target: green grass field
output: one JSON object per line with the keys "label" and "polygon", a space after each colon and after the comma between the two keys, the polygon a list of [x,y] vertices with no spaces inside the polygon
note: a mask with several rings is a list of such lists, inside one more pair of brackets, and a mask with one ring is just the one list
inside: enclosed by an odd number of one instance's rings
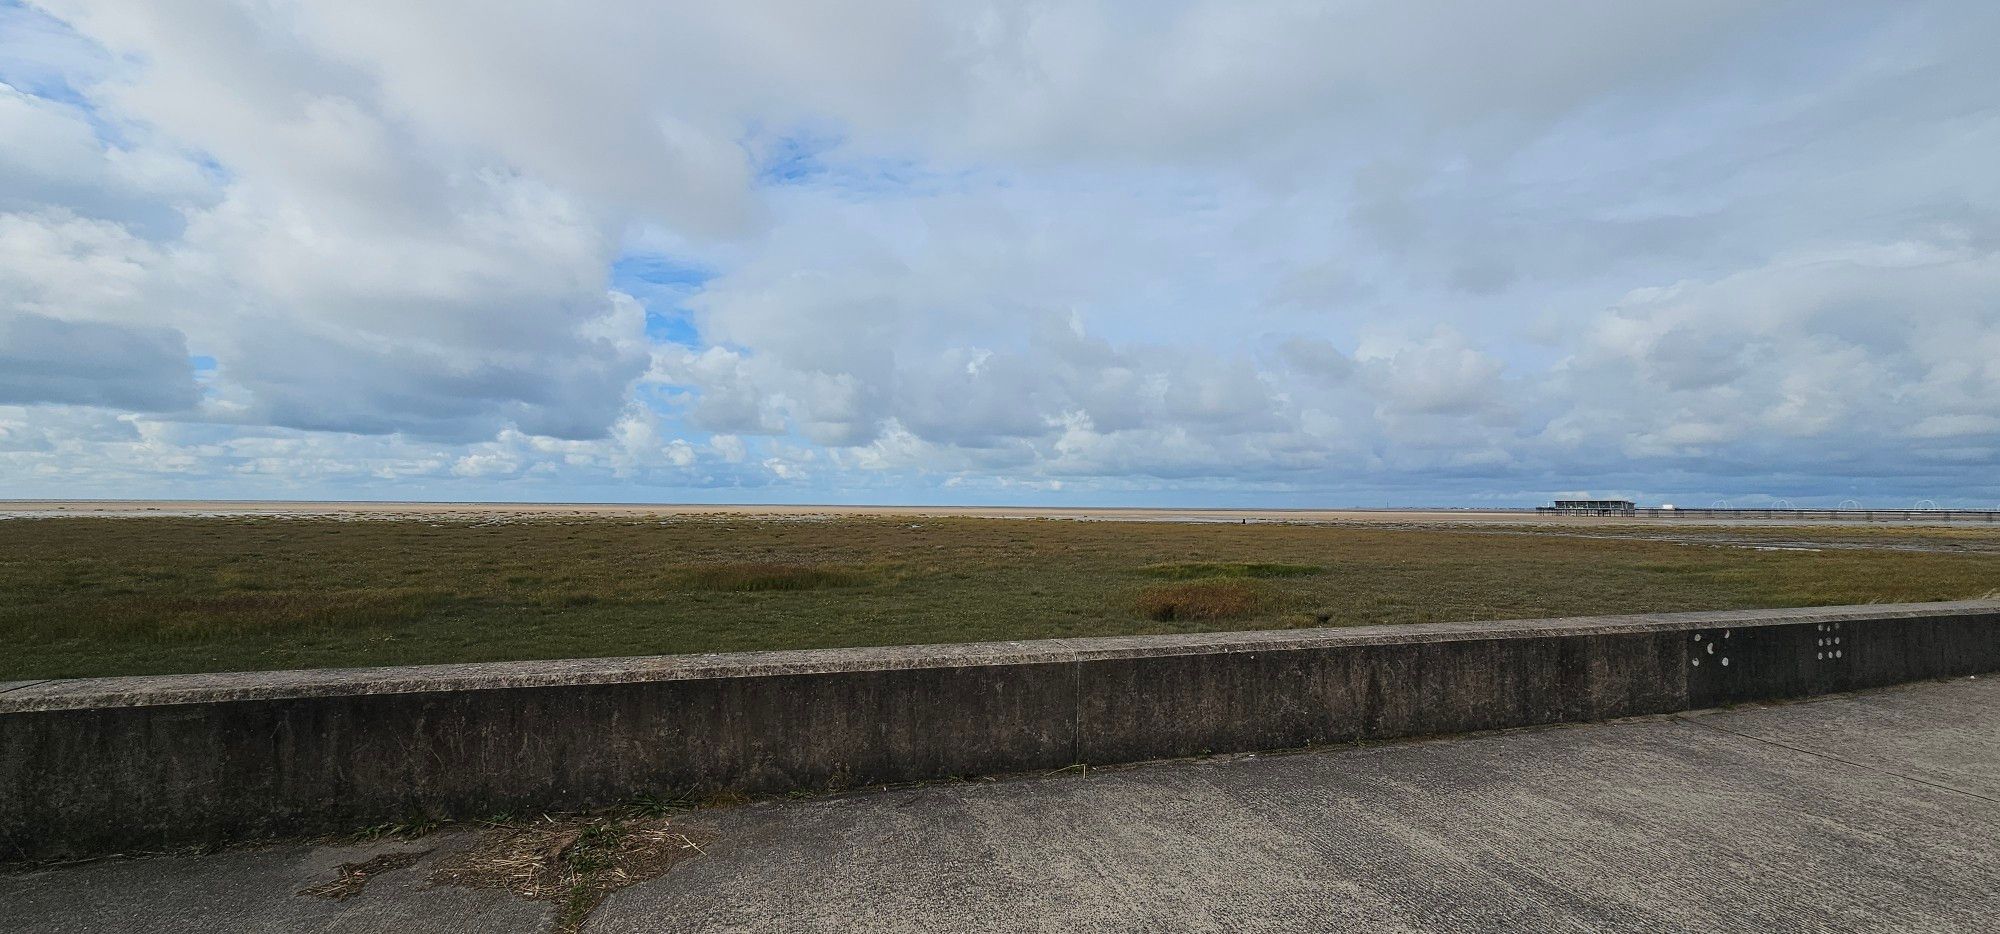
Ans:
{"label": "green grass field", "polygon": [[[1870,529],[1864,537],[1840,529],[1672,530],[1675,541],[1594,531],[1588,537],[1541,530],[1404,529],[1362,526],[882,518],[823,520],[574,518],[507,521],[166,518],[0,520],[0,679],[396,664],[895,644],[1973,598],[2000,592],[2000,530]],[[1829,544],[1825,550],[1762,550],[1723,543],[1746,539]]]}

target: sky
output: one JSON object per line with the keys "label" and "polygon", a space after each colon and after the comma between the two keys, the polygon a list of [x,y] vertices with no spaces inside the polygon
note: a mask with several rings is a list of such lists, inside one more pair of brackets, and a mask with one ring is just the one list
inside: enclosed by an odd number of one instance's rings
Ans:
{"label": "sky", "polygon": [[1993,2],[1200,2],[927,3],[916,0],[519,3],[485,0],[0,0],[0,497],[1248,506],[1521,506],[1581,493],[1680,504],[2000,507],[2000,14]]}

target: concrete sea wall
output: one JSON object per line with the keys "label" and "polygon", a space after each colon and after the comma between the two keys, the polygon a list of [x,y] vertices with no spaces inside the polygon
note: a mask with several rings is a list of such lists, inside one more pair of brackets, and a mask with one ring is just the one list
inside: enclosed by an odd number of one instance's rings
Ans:
{"label": "concrete sea wall", "polygon": [[0,858],[44,858],[347,829],[422,816],[472,818],[510,812],[598,807],[649,794],[814,789],[1481,730],[1666,712],[2000,670],[2000,602],[1969,602],[716,655],[0,683]]}

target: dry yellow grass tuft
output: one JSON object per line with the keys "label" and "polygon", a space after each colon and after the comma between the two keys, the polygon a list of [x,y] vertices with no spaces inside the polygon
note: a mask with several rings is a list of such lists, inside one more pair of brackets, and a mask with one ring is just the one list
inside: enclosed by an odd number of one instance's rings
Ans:
{"label": "dry yellow grass tuft", "polygon": [[658,817],[633,820],[606,818],[545,819],[528,825],[495,827],[472,849],[443,857],[431,878],[432,883],[510,891],[519,897],[556,903],[560,907],[555,930],[560,934],[575,934],[609,892],[660,876],[680,862],[701,855],[704,833]]}
{"label": "dry yellow grass tuft", "polygon": [[1142,591],[1135,604],[1141,615],[1158,622],[1194,621],[1212,621],[1248,618],[1255,612],[1259,603],[1259,593],[1251,585],[1235,580],[1210,580],[1155,587]]}
{"label": "dry yellow grass tuft", "polygon": [[1327,569],[1317,565],[1258,562],[1179,562],[1147,565],[1140,570],[1150,576],[1173,580],[1185,580],[1234,577],[1263,578],[1280,578],[1310,576],[1322,573]]}
{"label": "dry yellow grass tuft", "polygon": [[873,576],[857,569],[838,567],[791,564],[776,562],[737,562],[702,566],[690,569],[686,576],[689,584],[698,589],[728,592],[795,591],[857,586],[873,581]]}
{"label": "dry yellow grass tuft", "polygon": [[343,901],[361,892],[368,882],[377,875],[410,866],[432,851],[420,850],[385,853],[359,863],[345,863],[340,866],[334,879],[299,890],[298,895]]}

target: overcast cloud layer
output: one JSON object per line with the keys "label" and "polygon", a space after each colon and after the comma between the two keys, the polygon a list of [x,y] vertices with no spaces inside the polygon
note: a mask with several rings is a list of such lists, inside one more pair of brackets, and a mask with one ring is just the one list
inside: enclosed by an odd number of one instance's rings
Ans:
{"label": "overcast cloud layer", "polygon": [[363,0],[0,0],[0,495],[705,501],[1512,505],[1580,492],[1687,503],[2000,505],[2000,4],[1950,2],[1101,3],[740,2],[716,4]]}

